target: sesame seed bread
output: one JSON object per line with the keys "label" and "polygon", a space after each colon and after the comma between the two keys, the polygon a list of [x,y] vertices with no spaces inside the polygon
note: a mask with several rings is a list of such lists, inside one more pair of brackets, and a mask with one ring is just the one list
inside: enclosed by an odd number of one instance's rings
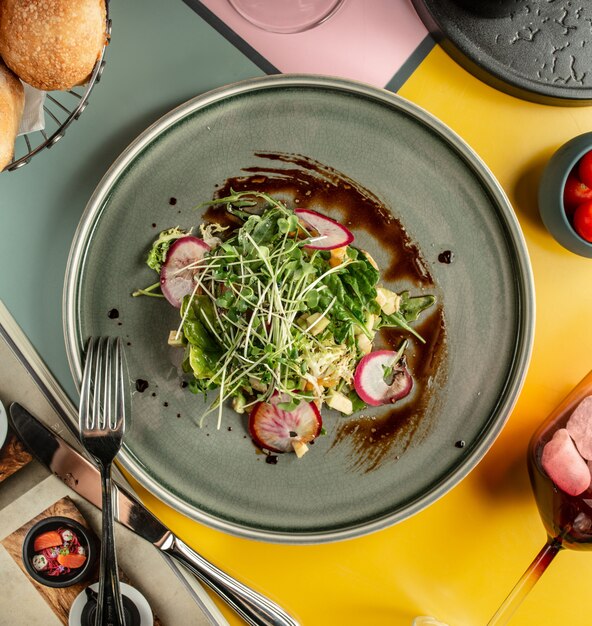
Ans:
{"label": "sesame seed bread", "polygon": [[25,82],[41,90],[65,90],[87,82],[106,41],[106,19],[105,0],[0,0],[0,55],[8,66]]}
{"label": "sesame seed bread", "polygon": [[0,59],[0,170],[1,172],[12,159],[14,150],[14,144],[18,130],[24,107],[24,92],[23,85],[15,75],[10,71]]}

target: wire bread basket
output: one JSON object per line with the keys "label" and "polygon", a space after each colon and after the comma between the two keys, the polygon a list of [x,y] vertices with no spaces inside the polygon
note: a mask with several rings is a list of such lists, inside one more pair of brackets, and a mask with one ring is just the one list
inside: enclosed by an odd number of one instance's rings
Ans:
{"label": "wire bread basket", "polygon": [[45,125],[44,129],[21,135],[16,140],[13,159],[6,167],[4,171],[13,171],[29,163],[32,158],[47,148],[49,149],[61,139],[70,125],[79,118],[87,106],[90,95],[94,87],[100,80],[105,64],[104,58],[107,45],[110,40],[112,23],[109,17],[109,2],[106,1],[106,42],[101,52],[88,82],[84,85],[65,91],[57,91],[47,92],[44,105]]}

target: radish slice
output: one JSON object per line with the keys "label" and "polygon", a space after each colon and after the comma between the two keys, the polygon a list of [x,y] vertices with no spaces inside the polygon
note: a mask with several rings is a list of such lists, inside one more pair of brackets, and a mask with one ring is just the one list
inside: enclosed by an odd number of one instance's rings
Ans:
{"label": "radish slice", "polygon": [[393,403],[409,394],[413,385],[413,380],[406,367],[400,363],[393,368],[390,383],[385,380],[385,372],[384,368],[392,366],[397,353],[393,351],[379,350],[364,356],[360,361],[356,369],[354,377],[354,384],[356,392],[363,401],[372,406],[379,406],[389,403]]}
{"label": "radish slice", "polygon": [[198,263],[210,249],[210,246],[200,239],[192,236],[186,236],[175,241],[168,250],[165,261],[161,269],[160,279],[161,289],[167,300],[176,308],[180,308],[185,295],[192,293],[195,286],[194,276],[201,270]]}
{"label": "radish slice", "polygon": [[294,444],[304,444],[309,442],[319,435],[322,427],[322,419],[319,411],[315,404],[303,401],[292,411],[285,411],[276,405],[283,401],[279,393],[267,402],[259,402],[250,413],[248,427],[252,438],[256,445],[267,450],[278,452],[294,452]]}
{"label": "radish slice", "polygon": [[328,250],[346,246],[353,242],[354,238],[353,234],[344,226],[332,219],[311,210],[305,209],[296,209],[294,212],[309,230],[317,231],[319,235],[314,237],[315,241],[305,245],[304,247],[315,249],[323,249]]}

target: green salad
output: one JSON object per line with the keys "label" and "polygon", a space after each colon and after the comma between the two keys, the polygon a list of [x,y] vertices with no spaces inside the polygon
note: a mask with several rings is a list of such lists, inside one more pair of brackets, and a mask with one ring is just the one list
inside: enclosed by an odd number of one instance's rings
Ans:
{"label": "green salad", "polygon": [[[201,224],[200,238],[178,227],[162,231],[149,252],[147,263],[159,276],[159,282],[133,295],[162,295],[179,310],[179,326],[171,330],[168,342],[184,350],[183,370],[190,375],[189,389],[196,393],[218,392],[204,416],[215,411],[220,428],[223,405],[229,400],[237,413],[248,412],[255,422],[259,411],[267,420],[262,431],[249,424],[254,441],[268,450],[295,451],[321,431],[320,409],[324,404],[348,416],[368,404],[376,406],[397,401],[409,393],[413,382],[405,361],[406,340],[394,351],[373,349],[377,331],[384,327],[397,327],[423,341],[411,324],[436,301],[432,295],[412,296],[406,291],[399,294],[380,285],[380,273],[371,255],[355,246],[353,235],[343,225],[315,211],[289,207],[277,199],[261,192],[243,191],[207,203],[234,215],[239,225],[232,230],[215,224]],[[267,431],[282,419],[286,427],[276,424],[277,437],[269,439]]]}

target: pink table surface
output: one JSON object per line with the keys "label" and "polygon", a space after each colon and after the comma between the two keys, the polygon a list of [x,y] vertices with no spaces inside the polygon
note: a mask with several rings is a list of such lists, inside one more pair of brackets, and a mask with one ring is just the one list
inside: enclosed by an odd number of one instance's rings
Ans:
{"label": "pink table surface", "polygon": [[204,5],[260,54],[283,73],[307,73],[331,75],[360,81],[381,87],[386,85],[427,36],[427,30],[416,14],[409,0],[346,0],[334,16],[317,27],[301,33],[291,34],[280,34],[267,32],[251,24],[236,12],[227,0],[200,0]]}

